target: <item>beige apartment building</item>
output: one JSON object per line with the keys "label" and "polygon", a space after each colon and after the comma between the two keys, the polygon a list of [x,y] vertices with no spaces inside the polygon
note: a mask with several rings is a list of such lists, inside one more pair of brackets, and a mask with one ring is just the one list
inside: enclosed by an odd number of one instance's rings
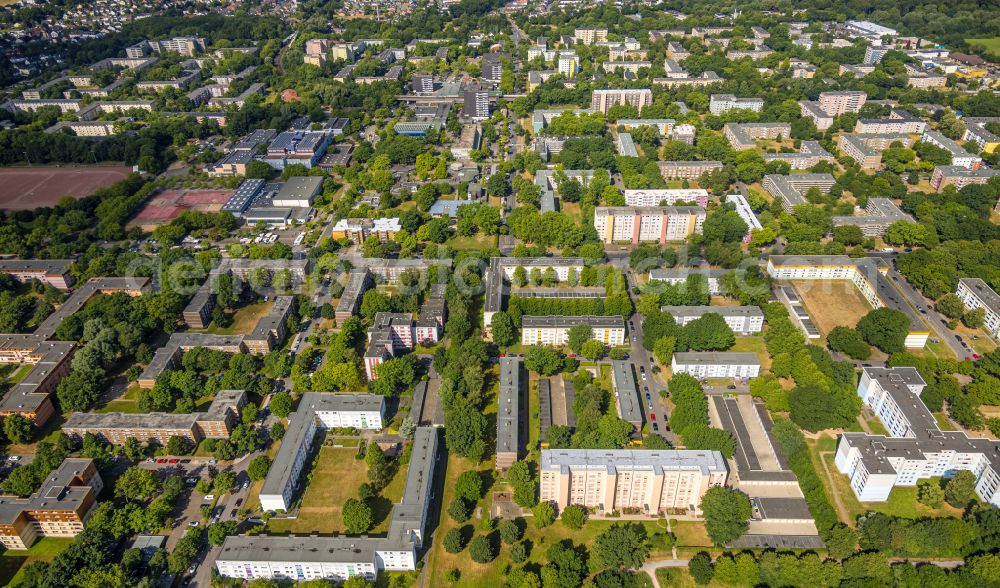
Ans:
{"label": "beige apartment building", "polygon": [[635,107],[640,113],[642,108],[652,103],[653,99],[652,91],[647,88],[645,89],[602,89],[594,90],[592,96],[591,109],[606,114],[611,107],[618,105],[627,105]]}
{"label": "beige apartment building", "polygon": [[41,537],[58,537],[71,538],[83,531],[84,524],[97,502],[97,497],[103,489],[103,481],[92,459],[69,458],[65,460],[55,471],[50,473],[37,492],[26,498],[11,496],[0,496],[0,544],[10,550],[27,550]]}
{"label": "beige apartment building", "polygon": [[586,45],[592,45],[596,43],[608,42],[608,28],[578,28],[574,30],[574,42]]}
{"label": "beige apartment building", "polygon": [[725,458],[718,451],[686,450],[608,450],[557,449],[542,450],[540,465],[540,501],[553,503],[561,510],[572,503],[595,509],[600,513],[626,510],[650,514],[679,510],[699,514],[701,498],[710,487],[724,485],[729,477]]}
{"label": "beige apartment building", "polygon": [[846,113],[856,113],[860,111],[864,104],[867,98],[867,93],[858,91],[835,91],[821,93],[818,100],[820,108],[826,113],[832,116],[835,116]]}
{"label": "beige apartment building", "polygon": [[663,161],[658,163],[662,175],[666,180],[679,179],[697,179],[704,173],[710,173],[723,168],[723,164],[719,161],[709,160],[703,161]]}

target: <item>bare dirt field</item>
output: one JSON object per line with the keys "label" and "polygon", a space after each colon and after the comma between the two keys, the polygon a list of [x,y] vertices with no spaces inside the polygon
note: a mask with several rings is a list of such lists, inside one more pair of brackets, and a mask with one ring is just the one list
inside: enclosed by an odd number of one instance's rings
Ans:
{"label": "bare dirt field", "polygon": [[837,326],[855,327],[857,321],[873,309],[850,280],[808,280],[792,282],[815,324],[824,336]]}
{"label": "bare dirt field", "polygon": [[178,190],[161,192],[152,197],[135,217],[130,224],[135,225],[155,225],[168,222],[187,210],[196,210],[204,212],[218,212],[232,194],[233,190]]}
{"label": "bare dirt field", "polygon": [[132,171],[129,166],[99,166],[53,167],[43,167],[22,167],[0,168],[0,209],[11,210],[30,210],[38,207],[53,206],[63,197],[81,198],[93,194],[95,190],[108,186],[124,178]]}

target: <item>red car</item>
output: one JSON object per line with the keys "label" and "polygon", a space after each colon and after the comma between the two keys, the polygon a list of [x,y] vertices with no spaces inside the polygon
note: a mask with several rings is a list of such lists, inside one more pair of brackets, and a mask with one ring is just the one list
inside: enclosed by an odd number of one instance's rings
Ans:
{"label": "red car", "polygon": [[650,417],[652,421],[656,421],[655,413],[650,413]]}
{"label": "red car", "polygon": [[179,463],[179,459],[175,458],[171,459],[170,459],[168,463],[171,464],[175,464]]}
{"label": "red car", "polygon": [[167,463],[167,459],[163,458],[159,458],[155,460],[157,464],[162,464]]}

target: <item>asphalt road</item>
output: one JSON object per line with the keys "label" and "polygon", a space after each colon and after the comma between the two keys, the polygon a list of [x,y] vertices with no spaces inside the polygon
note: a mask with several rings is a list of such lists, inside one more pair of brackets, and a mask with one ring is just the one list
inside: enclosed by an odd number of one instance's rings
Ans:
{"label": "asphalt road", "polygon": [[[676,441],[675,436],[666,430],[668,413],[659,391],[667,388],[666,383],[658,375],[654,374],[652,369],[655,363],[650,354],[643,346],[641,323],[643,319],[642,315],[635,313],[629,321],[630,353],[630,359],[636,367],[639,391],[646,421],[653,433],[653,423],[657,424],[658,429],[657,433],[672,443]],[[637,296],[633,293],[633,289],[636,285],[635,278],[629,271],[625,272],[627,286],[634,305],[638,303]],[[644,370],[646,380],[641,376],[640,367]],[[650,398],[646,399],[647,390]]]}
{"label": "asphalt road", "polygon": [[973,352],[964,346],[965,344],[946,326],[947,318],[937,312],[932,306],[932,302],[925,297],[908,282],[905,277],[894,269],[890,269],[887,274],[893,284],[903,295],[907,302],[913,306],[930,328],[933,336],[944,342],[959,359],[971,358]]}

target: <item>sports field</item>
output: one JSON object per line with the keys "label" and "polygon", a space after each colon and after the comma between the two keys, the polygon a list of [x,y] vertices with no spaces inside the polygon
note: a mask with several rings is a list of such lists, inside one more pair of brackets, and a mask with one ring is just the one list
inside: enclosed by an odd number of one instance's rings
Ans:
{"label": "sports field", "polygon": [[38,207],[53,206],[63,197],[81,198],[93,194],[95,190],[108,186],[124,178],[131,172],[131,168],[126,166],[90,166],[68,167],[41,166],[39,167],[20,167],[0,168],[0,209],[11,210],[30,210]]}
{"label": "sports field", "polygon": [[187,210],[196,210],[204,212],[218,212],[232,194],[232,190],[172,190],[158,193],[150,199],[135,217],[130,224],[151,225],[168,222]]}
{"label": "sports field", "polygon": [[816,326],[825,337],[836,326],[854,327],[858,321],[872,309],[851,281],[847,280],[808,280],[792,282]]}

